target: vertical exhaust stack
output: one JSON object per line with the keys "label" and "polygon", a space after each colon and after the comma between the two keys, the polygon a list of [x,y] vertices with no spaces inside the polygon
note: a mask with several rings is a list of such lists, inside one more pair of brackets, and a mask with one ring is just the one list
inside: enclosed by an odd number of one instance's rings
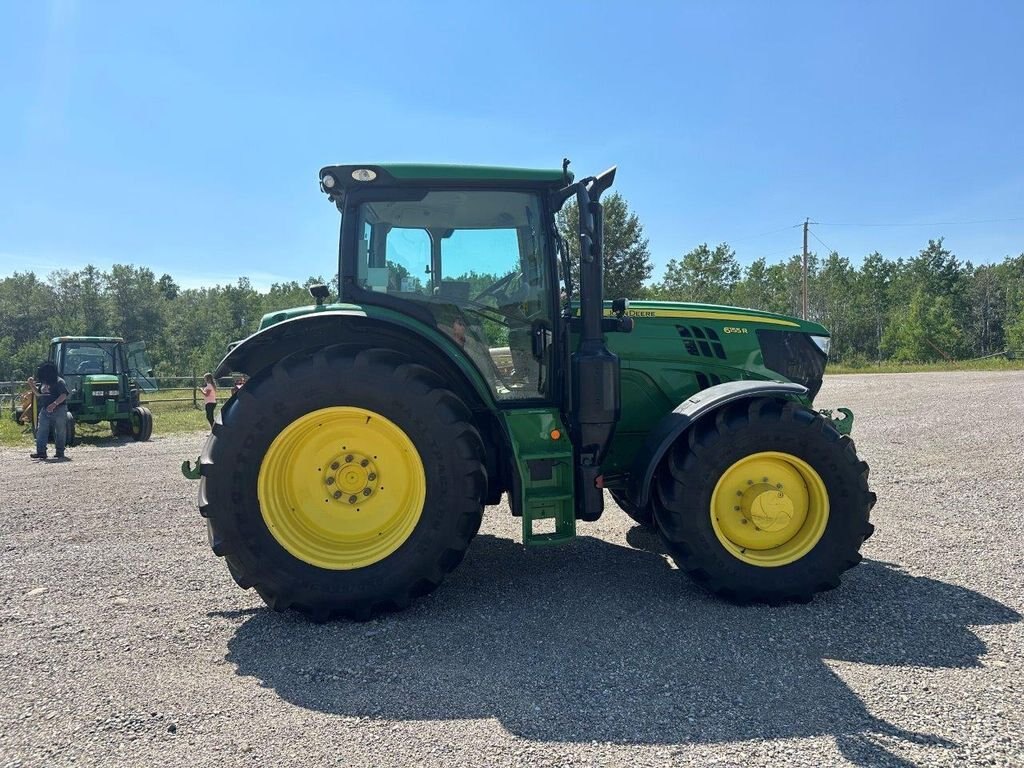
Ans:
{"label": "vertical exhaust stack", "polygon": [[576,511],[578,519],[589,521],[598,519],[603,511],[603,492],[597,485],[600,467],[620,416],[620,379],[619,360],[605,345],[603,331],[604,300],[603,293],[603,210],[599,198],[613,183],[615,171],[614,167],[599,176],[578,182],[576,193],[579,211],[581,336],[579,345],[571,359],[573,395],[571,424],[578,449]]}

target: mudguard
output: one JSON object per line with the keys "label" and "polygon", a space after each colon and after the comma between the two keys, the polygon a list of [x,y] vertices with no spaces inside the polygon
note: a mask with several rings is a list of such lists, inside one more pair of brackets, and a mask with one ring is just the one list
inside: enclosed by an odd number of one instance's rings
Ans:
{"label": "mudguard", "polygon": [[665,416],[649,433],[643,445],[634,458],[630,476],[629,496],[633,502],[642,508],[649,504],[651,487],[655,472],[670,446],[700,418],[719,409],[722,405],[739,400],[765,396],[776,397],[801,398],[807,395],[808,389],[801,385],[789,382],[755,381],[737,381],[716,385],[702,390],[675,408],[673,412]]}
{"label": "mudguard", "polygon": [[311,312],[280,321],[258,331],[231,348],[216,369],[215,376],[220,377],[239,372],[252,376],[291,353],[342,343],[359,342],[376,344],[415,351],[415,358],[443,375],[451,373],[450,380],[460,396],[493,406],[493,397],[488,386],[466,354],[441,332],[417,320],[388,311],[370,314],[359,307]]}

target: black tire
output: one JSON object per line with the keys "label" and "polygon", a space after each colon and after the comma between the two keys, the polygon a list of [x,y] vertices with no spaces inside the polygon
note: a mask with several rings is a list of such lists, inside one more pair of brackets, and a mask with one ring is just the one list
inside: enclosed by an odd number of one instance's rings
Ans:
{"label": "black tire", "polygon": [[130,420],[127,423],[128,434],[136,441],[145,441],[149,440],[152,434],[153,425],[152,414],[148,408],[142,406],[138,406],[132,409]]}
{"label": "black tire", "polygon": [[656,526],[653,511],[649,505],[645,508],[640,508],[629,499],[623,491],[611,490],[609,491],[615,502],[620,508],[624,512],[639,525],[653,530]]}
{"label": "black tire", "polygon": [[[465,404],[448,389],[438,375],[395,352],[382,349],[356,351],[340,346],[286,357],[267,372],[253,377],[219,412],[201,459],[200,512],[207,520],[209,542],[215,554],[224,557],[230,573],[241,588],[254,587],[267,604],[275,610],[294,609],[319,622],[340,616],[364,621],[379,612],[403,609],[415,598],[431,592],[460,561],[481,523],[487,480],[483,461],[484,445]],[[272,441],[285,427],[309,413],[333,406],[358,407],[380,414],[404,431],[419,455],[425,474],[425,497],[418,522],[398,548],[375,563],[347,570],[322,568],[293,556],[274,537],[263,518],[257,488],[261,464]]]}
{"label": "black tire", "polygon": [[[861,561],[860,546],[874,532],[868,518],[876,496],[868,490],[868,464],[859,460],[852,439],[839,433],[826,419],[796,403],[759,399],[726,406],[713,416],[706,416],[671,449],[655,478],[654,509],[661,537],[677,566],[714,593],[736,602],[808,602],[815,593],[839,586],[841,574]],[[771,567],[750,564],[733,555],[717,537],[712,522],[712,496],[719,478],[740,459],[764,451],[785,452],[807,463],[822,479],[829,499],[829,515],[820,538],[806,554],[787,564]]]}

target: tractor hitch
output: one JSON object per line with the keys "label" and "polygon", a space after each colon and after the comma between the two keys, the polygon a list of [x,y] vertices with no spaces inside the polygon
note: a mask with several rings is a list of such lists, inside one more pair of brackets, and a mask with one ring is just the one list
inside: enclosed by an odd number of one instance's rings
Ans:
{"label": "tractor hitch", "polygon": [[185,478],[191,480],[198,480],[201,476],[200,458],[198,456],[193,467],[192,461],[186,460],[181,463],[181,471]]}

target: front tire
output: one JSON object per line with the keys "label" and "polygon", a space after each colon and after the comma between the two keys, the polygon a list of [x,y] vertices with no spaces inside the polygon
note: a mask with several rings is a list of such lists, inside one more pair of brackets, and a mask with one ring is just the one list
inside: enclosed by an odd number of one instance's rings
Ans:
{"label": "front tire", "polygon": [[215,554],[223,556],[234,579],[243,588],[253,587],[275,611],[291,608],[319,621],[341,616],[363,620],[379,612],[405,608],[414,598],[431,592],[462,559],[481,522],[486,481],[482,441],[465,406],[433,372],[392,351],[381,349],[353,352],[339,346],[290,356],[251,380],[221,409],[201,459],[200,511],[207,519],[209,541]]}
{"label": "front tire", "polygon": [[656,477],[655,516],[663,539],[677,566],[713,592],[736,602],[808,602],[815,593],[837,587],[842,573],[862,560],[858,549],[874,530],[868,518],[876,496],[867,489],[868,465],[858,459],[852,439],[841,434],[820,415],[793,402],[759,399],[726,406],[712,417],[703,418],[668,454]]}

